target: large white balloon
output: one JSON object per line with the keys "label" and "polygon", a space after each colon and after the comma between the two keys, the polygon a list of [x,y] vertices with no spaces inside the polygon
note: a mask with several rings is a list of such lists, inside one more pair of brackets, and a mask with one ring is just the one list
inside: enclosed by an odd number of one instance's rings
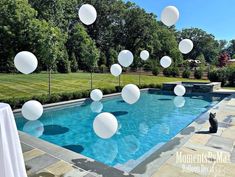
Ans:
{"label": "large white balloon", "polygon": [[174,89],[174,93],[178,96],[184,96],[186,92],[186,90],[184,86],[182,85],[177,85]]}
{"label": "large white balloon", "polygon": [[96,135],[104,139],[108,139],[110,138],[117,132],[118,128],[118,122],[115,116],[110,113],[104,112],[106,113],[102,113],[97,116],[96,117],[93,123],[93,128]]}
{"label": "large white balloon", "polygon": [[40,102],[34,100],[30,100],[32,101],[29,101],[25,103],[24,104],[22,108],[22,114],[25,119],[32,121],[39,119],[42,116],[43,112],[43,107]]}
{"label": "large white balloon", "polygon": [[192,51],[193,47],[194,46],[192,41],[189,39],[183,39],[179,44],[179,49],[181,53],[186,54],[190,53]]}
{"label": "large white balloon", "polygon": [[161,16],[161,20],[165,25],[169,27],[175,25],[179,19],[179,13],[178,9],[174,6],[169,6],[165,8],[162,12]]}
{"label": "large white balloon", "polygon": [[169,56],[165,56],[161,58],[160,63],[162,67],[167,68],[172,64],[172,60]]}
{"label": "large white balloon", "polygon": [[128,50],[124,50],[120,52],[118,56],[118,62],[124,67],[128,67],[133,63],[134,57],[132,53],[133,52],[131,52]]}
{"label": "large white balloon", "polygon": [[19,71],[24,74],[28,74],[32,73],[36,69],[38,65],[38,61],[35,55],[30,52],[26,51],[21,51],[23,52],[19,52],[15,57],[14,60],[14,64],[18,71]]}
{"label": "large white balloon", "polygon": [[186,102],[184,97],[180,96],[176,96],[174,99],[174,105],[179,108],[184,107],[185,103]]}
{"label": "large white balloon", "polygon": [[99,89],[95,89],[91,91],[93,92],[90,93],[90,98],[94,101],[99,101],[103,98],[103,94],[101,90]]}
{"label": "large white balloon", "polygon": [[85,4],[81,6],[79,10],[79,14],[78,12],[79,17],[83,24],[84,23],[85,25],[89,25],[93,24],[96,20],[97,16],[97,12],[96,9],[91,5],[89,4]]}
{"label": "large white balloon", "polygon": [[40,121],[36,120],[37,121],[29,121],[24,125],[23,130],[25,132],[35,137],[39,137],[43,135],[44,130],[44,126],[43,125]]}
{"label": "large white balloon", "polygon": [[145,61],[148,60],[149,56],[149,52],[147,50],[143,50],[142,52],[141,50],[140,57],[141,59]]}
{"label": "large white balloon", "polygon": [[122,67],[118,64],[113,64],[110,69],[111,74],[116,77],[120,75],[122,72]]}
{"label": "large white balloon", "polygon": [[101,112],[103,108],[103,104],[102,103],[98,101],[95,101],[91,103],[90,107],[92,111],[92,112],[96,113],[100,113]]}
{"label": "large white balloon", "polygon": [[129,104],[133,104],[137,102],[139,100],[140,96],[140,91],[138,87],[136,85],[132,84],[130,84],[126,85],[122,90],[122,93],[121,94],[124,101]]}

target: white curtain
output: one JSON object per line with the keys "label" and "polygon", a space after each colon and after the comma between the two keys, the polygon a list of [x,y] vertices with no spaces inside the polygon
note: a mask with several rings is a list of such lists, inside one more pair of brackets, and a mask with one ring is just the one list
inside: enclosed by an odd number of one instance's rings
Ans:
{"label": "white curtain", "polygon": [[17,129],[14,117],[11,107],[7,104],[3,103],[0,103],[0,177],[27,177],[26,172],[25,166],[23,158],[22,150]]}

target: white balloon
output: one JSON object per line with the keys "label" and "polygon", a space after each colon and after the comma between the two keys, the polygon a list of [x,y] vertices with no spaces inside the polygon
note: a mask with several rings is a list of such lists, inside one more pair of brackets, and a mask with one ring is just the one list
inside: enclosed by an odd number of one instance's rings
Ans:
{"label": "white balloon", "polygon": [[97,116],[96,117],[93,123],[93,127],[95,134],[101,138],[106,139],[112,138],[111,137],[117,132],[118,128],[118,122],[115,116],[110,113],[104,112],[106,113],[102,113]]}
{"label": "white balloon", "polygon": [[179,108],[184,107],[185,103],[186,102],[184,97],[180,96],[178,96],[174,98],[174,105]]}
{"label": "white balloon", "polygon": [[174,89],[174,93],[178,96],[184,96],[186,92],[186,90],[184,86],[182,85],[177,85]]}
{"label": "white balloon", "polygon": [[129,84],[125,86],[122,90],[121,94],[124,101],[129,104],[133,104],[137,102],[139,100],[140,96],[140,91],[138,87],[136,85],[132,84]]}
{"label": "white balloon", "polygon": [[25,119],[32,121],[39,119],[42,116],[43,112],[43,107],[40,102],[34,100],[30,100],[32,101],[29,101],[25,103],[24,104],[22,108],[22,114]]}
{"label": "white balloon", "polygon": [[91,103],[90,107],[92,111],[92,112],[96,113],[100,113],[101,112],[103,108],[103,104],[102,103],[98,101],[95,101]]}
{"label": "white balloon", "polygon": [[124,50],[120,52],[118,56],[118,62],[124,67],[128,67],[133,63],[134,57],[132,53],[133,52],[131,52],[128,50]]}
{"label": "white balloon", "polygon": [[172,64],[172,60],[169,56],[165,56],[161,58],[160,63],[162,67],[167,68]]}
{"label": "white balloon", "polygon": [[167,6],[162,12],[161,16],[161,20],[165,25],[169,27],[175,25],[179,19],[179,13],[178,9],[174,6]]}
{"label": "white balloon", "polygon": [[110,69],[111,74],[116,77],[120,75],[122,72],[122,67],[118,64],[113,64]]}
{"label": "white balloon", "polygon": [[79,10],[79,14],[78,12],[79,17],[83,24],[84,23],[86,25],[90,25],[94,23],[96,20],[97,16],[97,12],[95,8],[93,8],[95,7],[89,4],[85,4],[81,6]]}
{"label": "white balloon", "polygon": [[91,91],[93,92],[90,93],[90,98],[94,101],[99,101],[103,98],[103,94],[101,90],[99,89],[95,89]]}
{"label": "white balloon", "polygon": [[148,60],[149,56],[149,52],[147,50],[143,50],[140,54],[140,58],[145,61]]}
{"label": "white balloon", "polygon": [[179,49],[181,53],[186,54],[190,53],[192,51],[193,47],[194,46],[192,41],[189,39],[183,39],[179,44]]}
{"label": "white balloon", "polygon": [[35,137],[39,137],[43,135],[44,130],[44,126],[43,125],[40,121],[36,120],[37,121],[29,121],[24,125],[23,130],[25,132]]}
{"label": "white balloon", "polygon": [[19,71],[24,74],[28,74],[32,73],[36,69],[38,65],[38,61],[35,55],[30,52],[26,51],[21,51],[23,52],[19,52],[15,57],[14,60],[14,64],[18,71]]}

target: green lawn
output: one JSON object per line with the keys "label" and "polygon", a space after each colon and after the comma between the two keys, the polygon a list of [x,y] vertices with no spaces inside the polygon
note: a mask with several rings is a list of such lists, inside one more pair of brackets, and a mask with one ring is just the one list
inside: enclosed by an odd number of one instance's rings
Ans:
{"label": "green lawn", "polygon": [[[28,97],[37,95],[48,94],[48,74],[33,74],[29,75],[17,74],[0,74],[0,99],[3,99],[15,97]],[[82,90],[86,90],[90,89],[90,73],[72,73],[70,74],[52,74],[52,93],[65,92],[70,92]],[[118,78],[113,77],[111,74],[93,74],[93,88],[107,88],[114,87],[118,85]],[[206,80],[197,80],[177,78],[160,77],[152,76],[145,76],[141,75],[141,84],[149,84],[153,83],[156,84],[160,84],[164,82],[177,81],[192,81],[201,82]],[[121,86],[129,83],[138,84],[138,80],[139,76],[137,75],[129,75],[125,74],[121,76]]]}

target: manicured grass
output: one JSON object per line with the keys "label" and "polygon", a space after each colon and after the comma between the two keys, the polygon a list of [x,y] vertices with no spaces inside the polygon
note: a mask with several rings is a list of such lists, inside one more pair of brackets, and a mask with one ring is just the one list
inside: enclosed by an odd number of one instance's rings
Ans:
{"label": "manicured grass", "polygon": [[[17,74],[0,74],[0,100],[3,99],[25,97],[29,97],[38,95],[47,94],[48,92],[48,74],[33,74],[29,75]],[[83,90],[90,90],[90,73],[71,73],[69,74],[52,74],[52,93],[67,92],[71,92]],[[110,88],[118,86],[118,78],[113,77],[111,74],[93,74],[93,88]],[[147,76],[141,75],[141,84],[161,84],[165,82],[180,81],[187,81],[204,82],[207,80],[197,80],[177,78],[162,77],[152,76]],[[125,74],[121,76],[121,85],[123,86],[126,84],[132,83],[138,85],[139,83],[139,75],[129,75]]]}

